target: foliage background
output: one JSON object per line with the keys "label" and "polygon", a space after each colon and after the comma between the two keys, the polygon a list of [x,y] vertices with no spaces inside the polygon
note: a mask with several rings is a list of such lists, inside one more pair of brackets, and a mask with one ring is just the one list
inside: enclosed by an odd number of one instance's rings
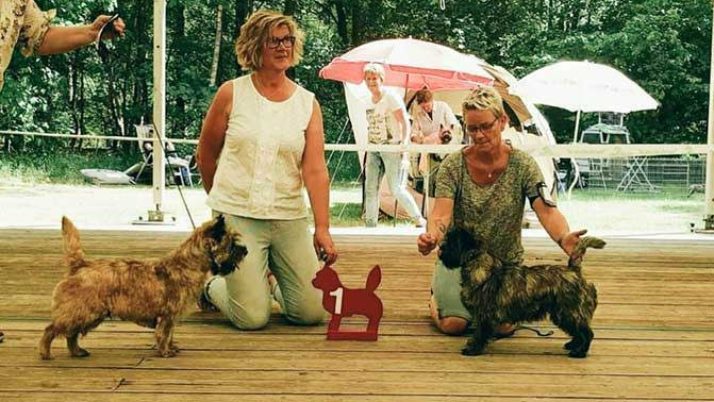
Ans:
{"label": "foliage background", "polygon": [[[340,84],[319,79],[317,72],[334,57],[358,45],[375,39],[411,36],[448,45],[504,67],[519,77],[559,59],[589,60],[610,64],[626,73],[662,104],[657,111],[633,113],[625,121],[637,143],[703,143],[706,139],[709,70],[711,43],[712,5],[710,0],[446,0],[446,9],[440,10],[438,0],[169,0],[168,5],[167,120],[169,137],[198,138],[202,118],[219,84],[243,74],[233,57],[233,42],[245,17],[255,10],[266,7],[294,15],[307,35],[304,61],[291,72],[295,80],[315,93],[323,108],[327,142],[345,142],[351,139],[350,131],[343,132],[347,112]],[[112,1],[108,0],[35,0],[42,9],[58,9],[57,24],[75,24],[92,20],[98,14],[117,9],[127,24],[127,37],[114,43],[110,58],[101,61],[92,47],[53,57],[25,58],[16,53],[5,78],[6,84],[0,95],[0,125],[1,129],[134,136],[133,125],[151,119],[152,62],[151,55],[153,0]],[[137,151],[131,142],[94,144],[43,138],[4,137],[0,158],[9,158],[9,151],[43,155],[63,149],[68,152],[99,146],[122,158]],[[574,123],[573,113],[547,107],[545,112],[559,141],[569,141]],[[339,175],[353,178],[357,163],[352,154],[343,159]],[[215,82],[210,81],[217,27],[221,30]],[[585,115],[584,126],[593,123],[594,115]],[[333,170],[340,157],[331,160]]]}

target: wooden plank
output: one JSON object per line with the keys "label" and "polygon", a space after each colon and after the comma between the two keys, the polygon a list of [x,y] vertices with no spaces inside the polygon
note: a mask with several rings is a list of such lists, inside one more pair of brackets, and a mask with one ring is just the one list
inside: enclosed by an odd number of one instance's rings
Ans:
{"label": "wooden plank", "polygon": [[[210,393],[240,395],[278,394],[314,396],[325,395],[342,395],[425,396],[460,396],[478,397],[482,395],[513,397],[525,396],[546,398],[567,396],[575,398],[603,398],[613,394],[623,399],[655,397],[684,400],[702,400],[710,397],[714,389],[710,377],[695,376],[691,377],[594,375],[580,376],[576,385],[569,381],[570,374],[511,373],[451,372],[336,372],[328,370],[302,371],[296,370],[240,371],[184,370],[175,371],[113,370],[91,370],[80,368],[19,368],[13,378],[0,374],[0,391],[38,391],[42,390],[67,391],[101,391],[203,394]],[[409,378],[409,387],[403,387],[407,374]],[[77,383],[77,378],[86,379]]]}
{"label": "wooden plank", "polygon": [[[368,353],[374,352],[413,353],[436,353],[457,354],[466,341],[466,337],[383,335],[377,344],[354,342],[327,342],[322,334],[297,334],[287,337],[283,334],[257,334],[252,332],[212,333],[185,333],[179,328],[175,335],[176,342],[184,351],[202,351],[233,352],[262,350],[269,351],[353,351]],[[674,342],[670,339],[649,340],[639,339],[604,338],[598,330],[590,353],[602,356],[632,356],[714,358],[714,340]],[[562,345],[570,338],[558,330],[552,337],[540,338],[530,332],[522,332],[511,338],[494,342],[489,347],[488,352],[492,354],[536,354],[563,355]],[[80,341],[81,345],[91,352],[99,350],[131,350],[139,353],[143,350],[148,358],[152,354],[151,349],[155,342],[152,332],[95,332]],[[7,341],[5,348],[17,348],[33,356],[42,332],[35,331],[18,331]],[[68,355],[62,338],[53,343],[53,351],[56,356]],[[5,356],[6,362],[0,362],[0,366],[18,364]]]}
{"label": "wooden plank", "polygon": [[[122,393],[122,391],[106,392],[72,391],[68,392],[58,391],[34,391],[29,390],[21,392],[6,392],[0,391],[0,401],[19,401],[50,402],[63,401],[96,402],[100,397],[102,401],[117,402],[194,402],[200,397],[195,394],[186,393],[130,392]],[[319,399],[320,401],[329,402],[337,401],[342,402],[364,402],[385,401],[385,396],[365,395],[319,395],[319,398],[309,398],[299,395],[271,394],[262,394],[256,395],[240,394],[240,402],[253,402],[274,401],[293,402]],[[474,396],[405,396],[391,395],[387,400],[395,402],[431,402],[454,401],[474,401]],[[529,397],[518,397],[488,396],[480,395],[477,400],[487,402],[542,402],[543,398]],[[551,397],[550,400],[566,400],[570,402],[591,402],[621,400],[621,398],[588,398],[584,399],[564,397]],[[238,399],[233,395],[211,393],[205,395],[203,399],[209,398],[213,402],[234,402]],[[628,399],[628,402],[664,402],[672,400],[658,399]]]}
{"label": "wooden plank", "polygon": [[[313,336],[324,337],[326,330],[326,326],[299,327],[298,331],[292,325],[287,325],[281,320],[274,316],[270,325],[261,331],[243,332],[230,325],[228,321],[217,314],[203,314],[187,317],[177,328],[177,334],[184,334],[189,336],[200,335],[232,336],[238,333],[259,338],[264,336],[271,337],[277,335],[295,337]],[[714,341],[714,330],[695,328],[679,328],[671,329],[663,328],[639,327],[632,325],[613,327],[597,327],[597,339],[651,340],[686,341]],[[399,321],[384,321],[380,327],[380,334],[384,336],[394,335],[409,337],[427,337],[444,338],[425,317],[421,320]],[[116,334],[116,336],[140,334],[150,334],[152,331],[129,322],[108,320],[90,333],[89,338],[102,334]],[[0,320],[0,326],[12,340],[19,333],[29,333],[36,332],[38,336],[47,324],[45,320]],[[536,323],[538,327],[544,330],[557,329],[548,323]],[[528,332],[519,332],[515,337],[530,336]]]}

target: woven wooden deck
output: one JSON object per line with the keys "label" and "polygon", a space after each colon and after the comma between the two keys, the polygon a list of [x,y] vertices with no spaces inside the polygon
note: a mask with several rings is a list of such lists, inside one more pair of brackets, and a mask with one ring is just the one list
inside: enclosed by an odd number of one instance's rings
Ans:
{"label": "woven wooden deck", "polygon": [[[152,332],[131,323],[108,321],[81,342],[93,354],[87,359],[69,359],[62,339],[54,343],[55,361],[40,361],[35,347],[48,320],[51,291],[62,274],[59,231],[3,230],[0,234],[0,329],[6,336],[0,347],[0,400],[106,400],[189,401],[209,398],[213,401],[260,401],[276,399],[292,401],[342,400],[439,401],[448,399],[497,401],[542,400],[589,401],[714,400],[714,242],[653,241],[611,239],[605,250],[590,252],[584,268],[589,279],[599,287],[600,305],[596,313],[594,342],[588,359],[568,359],[561,347],[566,337],[559,331],[551,338],[538,338],[528,332],[490,344],[487,355],[467,359],[458,353],[466,338],[439,335],[428,322],[427,303],[433,258],[419,257],[412,237],[370,237],[342,236],[335,238],[342,254],[337,267],[347,287],[361,287],[371,266],[380,262],[384,275],[379,292],[386,308],[378,342],[325,341],[325,327],[300,328],[287,325],[276,315],[266,330],[241,333],[219,316],[191,311],[177,329],[176,339],[183,352],[174,359],[154,357]],[[88,256],[155,256],[176,246],[185,234],[134,232],[84,232],[81,237]],[[527,262],[564,260],[553,244],[545,239],[526,239]]]}

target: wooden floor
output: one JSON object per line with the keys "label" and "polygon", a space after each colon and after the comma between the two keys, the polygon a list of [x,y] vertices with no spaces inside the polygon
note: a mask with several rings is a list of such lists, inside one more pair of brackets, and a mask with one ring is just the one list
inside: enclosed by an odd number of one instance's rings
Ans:
{"label": "wooden floor", "polygon": [[[590,252],[584,266],[588,278],[598,286],[600,301],[595,320],[595,340],[587,360],[568,359],[561,347],[567,338],[559,331],[551,338],[538,338],[527,332],[491,344],[485,356],[466,358],[458,354],[465,338],[439,335],[428,322],[427,303],[433,259],[418,256],[413,237],[336,237],[341,254],[338,268],[347,287],[361,287],[373,263],[381,263],[384,277],[379,292],[386,309],[378,343],[325,341],[325,326],[306,328],[289,326],[276,315],[264,331],[238,332],[219,316],[191,311],[176,331],[176,340],[183,351],[176,359],[157,358],[152,351],[153,333],[131,323],[109,321],[81,341],[93,354],[87,359],[69,359],[63,340],[55,342],[53,361],[40,361],[35,347],[47,322],[52,286],[62,277],[59,231],[0,230],[0,328],[6,335],[0,346],[0,400],[127,400],[178,401],[348,400],[424,401],[459,400],[514,401],[519,400],[558,400],[575,401],[714,400],[714,242],[610,240],[606,250]],[[83,243],[89,256],[155,256],[177,245],[183,234],[132,232],[83,232]],[[563,260],[553,244],[543,239],[526,239],[527,262]]]}

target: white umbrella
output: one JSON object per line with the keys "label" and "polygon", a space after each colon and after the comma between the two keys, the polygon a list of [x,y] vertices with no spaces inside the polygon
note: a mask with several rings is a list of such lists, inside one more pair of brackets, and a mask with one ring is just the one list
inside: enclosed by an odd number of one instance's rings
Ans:
{"label": "white umbrella", "polygon": [[585,61],[562,61],[544,67],[529,74],[510,87],[509,91],[534,103],[558,107],[577,113],[574,139],[576,143],[581,112],[607,112],[628,113],[636,111],[655,109],[659,106],[658,102],[654,99],[636,83],[621,72],[609,66]]}

